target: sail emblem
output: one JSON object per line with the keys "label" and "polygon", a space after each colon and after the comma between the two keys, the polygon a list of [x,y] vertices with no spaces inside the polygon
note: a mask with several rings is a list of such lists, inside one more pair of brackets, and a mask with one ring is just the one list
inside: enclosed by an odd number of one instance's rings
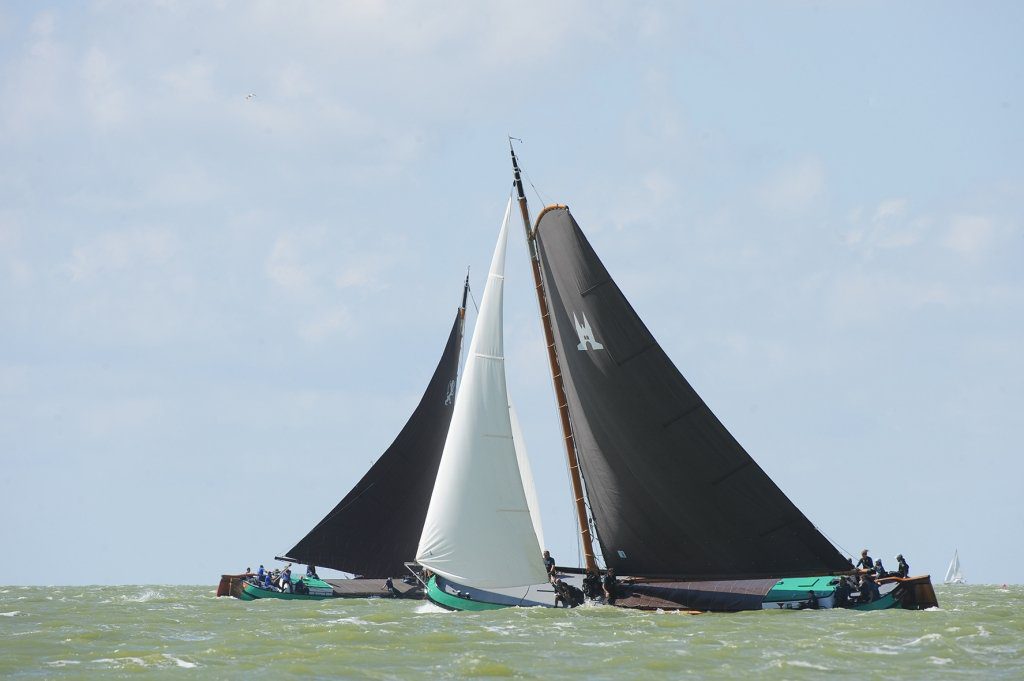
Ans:
{"label": "sail emblem", "polygon": [[583,351],[587,349],[588,343],[592,349],[599,350],[604,348],[603,344],[599,343],[594,337],[590,324],[584,312],[582,325],[577,318],[574,311],[573,317],[576,330],[580,341],[577,346],[578,350]]}
{"label": "sail emblem", "polygon": [[446,397],[444,404],[447,405],[451,405],[454,399],[456,383],[454,379],[453,379],[448,382]]}

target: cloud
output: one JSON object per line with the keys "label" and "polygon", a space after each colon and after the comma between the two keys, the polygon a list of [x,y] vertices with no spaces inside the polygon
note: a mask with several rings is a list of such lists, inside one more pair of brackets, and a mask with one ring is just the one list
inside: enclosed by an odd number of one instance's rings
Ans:
{"label": "cloud", "polygon": [[948,250],[965,259],[976,260],[988,251],[995,237],[995,227],[992,219],[978,215],[957,215],[950,220],[950,225],[942,240],[942,245]]}
{"label": "cloud", "polygon": [[80,68],[80,73],[85,106],[92,119],[99,127],[109,129],[123,123],[127,116],[126,97],[118,75],[117,68],[106,53],[96,48],[90,48],[87,53]]}
{"label": "cloud", "polygon": [[64,269],[73,281],[83,282],[116,272],[146,269],[170,261],[180,249],[177,237],[170,231],[159,229],[145,228],[104,233],[82,245],[73,248],[69,262],[65,263]]}
{"label": "cloud", "polygon": [[5,65],[0,83],[0,138],[20,139],[27,135],[45,133],[61,115],[75,108],[67,106],[67,49],[55,38],[58,16],[55,11],[46,11],[39,14],[32,20],[25,45],[16,45],[11,48],[15,55],[21,46],[21,59],[13,59]]}
{"label": "cloud", "polygon": [[849,246],[853,247],[870,256],[876,251],[909,248],[924,242],[933,222],[929,217],[911,215],[909,209],[910,203],[908,199],[900,197],[882,200],[872,209],[858,208],[852,211],[848,219],[850,227],[844,235],[843,240]]}
{"label": "cloud", "polygon": [[801,212],[810,206],[824,191],[826,184],[826,177],[823,165],[817,158],[807,157],[777,170],[775,174],[763,184],[758,193],[764,204],[771,210],[787,213]]}
{"label": "cloud", "polygon": [[307,296],[313,291],[313,278],[308,266],[303,262],[294,236],[286,234],[278,237],[275,242],[267,259],[265,269],[267,275],[273,283],[290,294],[298,296]]}
{"label": "cloud", "polygon": [[880,321],[900,312],[935,305],[950,305],[957,301],[957,297],[945,282],[917,280],[902,275],[878,271],[865,272],[847,272],[836,275],[833,280],[828,312],[830,318],[841,325],[862,324]]}
{"label": "cloud", "polygon": [[334,335],[340,330],[349,328],[351,320],[351,315],[347,308],[341,306],[337,306],[320,312],[312,319],[300,325],[299,336],[310,343],[319,343]]}

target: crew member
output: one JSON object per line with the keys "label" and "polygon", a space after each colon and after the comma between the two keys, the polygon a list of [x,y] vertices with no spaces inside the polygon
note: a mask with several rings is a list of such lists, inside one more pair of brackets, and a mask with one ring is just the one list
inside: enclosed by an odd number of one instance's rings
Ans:
{"label": "crew member", "polygon": [[909,577],[909,566],[902,554],[898,554],[896,557],[898,564],[897,576],[903,578]]}
{"label": "crew member", "polygon": [[614,602],[617,594],[617,587],[618,583],[613,568],[608,568],[602,582],[603,591],[606,602],[610,604]]}
{"label": "crew member", "polygon": [[545,550],[543,553],[543,559],[546,571],[550,580],[553,580],[556,573],[555,567],[556,563],[555,559],[551,556],[549,551]]}
{"label": "crew member", "polygon": [[861,557],[859,561],[855,565],[856,568],[862,568],[870,571],[874,569],[874,562],[868,554],[868,549],[864,549],[861,553]]}
{"label": "crew member", "polygon": [[279,584],[282,592],[292,592],[291,571],[289,566],[281,573],[280,580]]}
{"label": "crew member", "polygon": [[868,603],[872,602],[880,598],[880,592],[878,587],[870,573],[866,573],[862,576],[860,586],[861,602]]}
{"label": "crew member", "polygon": [[384,583],[384,589],[387,590],[392,597],[399,597],[400,595],[394,585],[392,577],[387,577]]}
{"label": "crew member", "polygon": [[556,579],[554,583],[555,589],[555,607],[558,607],[560,603],[565,607],[576,607],[584,602],[583,592],[579,589],[567,583],[560,579]]}
{"label": "crew member", "polygon": [[850,583],[843,577],[839,578],[838,583],[835,588],[835,607],[843,607],[848,604],[851,591]]}
{"label": "crew member", "polygon": [[808,595],[809,597],[805,607],[809,609],[819,609],[820,606],[818,597],[813,590],[809,590]]}
{"label": "crew member", "polygon": [[308,578],[319,579],[317,574],[315,565],[309,564],[307,568],[305,576]]}
{"label": "crew member", "polygon": [[597,572],[593,570],[589,570],[583,580],[583,592],[586,598],[595,599],[599,597],[602,591],[601,586],[601,579]]}
{"label": "crew member", "polygon": [[881,558],[875,561],[874,571],[877,577],[884,577],[888,575],[882,563]]}

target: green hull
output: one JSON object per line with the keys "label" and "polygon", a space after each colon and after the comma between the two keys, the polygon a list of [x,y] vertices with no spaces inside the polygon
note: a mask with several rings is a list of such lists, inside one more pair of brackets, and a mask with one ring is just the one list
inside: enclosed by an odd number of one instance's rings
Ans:
{"label": "green hull", "polygon": [[870,603],[865,603],[852,606],[848,606],[848,609],[857,610],[879,610],[895,608],[899,608],[902,606],[895,597],[893,593],[889,593],[877,600]]}
{"label": "green hull", "polygon": [[[832,576],[821,576],[819,577],[793,578],[782,579],[768,592],[763,601],[764,607],[770,609],[774,604],[782,608],[788,603],[797,603],[805,601],[808,597],[808,593],[813,591],[816,597],[824,603],[830,603],[834,595],[838,577]],[[898,588],[885,594],[873,602],[842,606],[848,609],[859,610],[880,610],[903,607],[900,601]]]}
{"label": "green hull", "polygon": [[456,611],[481,611],[501,609],[512,606],[484,602],[460,597],[446,592],[437,585],[436,577],[432,577],[427,581],[426,595],[430,601],[446,609]]}
{"label": "green hull", "polygon": [[[284,592],[259,587],[246,581],[242,585],[241,591],[237,593],[237,597],[243,600],[271,599],[292,600],[323,600],[335,597],[332,593],[306,593]],[[330,585],[318,580],[306,578],[292,579],[293,585],[304,581],[312,590],[327,591],[331,589]]]}

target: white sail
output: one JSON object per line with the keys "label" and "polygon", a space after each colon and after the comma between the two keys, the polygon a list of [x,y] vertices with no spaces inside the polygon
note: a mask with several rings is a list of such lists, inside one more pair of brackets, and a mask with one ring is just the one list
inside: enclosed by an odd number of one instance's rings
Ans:
{"label": "white sail", "polygon": [[530,513],[533,526],[540,546],[545,548],[545,542],[538,498],[523,434],[514,406],[509,398],[509,410],[514,444],[525,494]]}
{"label": "white sail", "polygon": [[958,555],[958,550],[955,550],[954,555],[947,570],[944,583],[949,584],[964,584],[966,581],[961,571],[960,563]]}
{"label": "white sail", "polygon": [[417,551],[416,561],[440,575],[463,585],[480,588],[514,587],[545,583],[547,578],[520,471],[512,433],[503,354],[503,295],[505,255],[511,199],[506,209],[477,318],[476,324],[434,488]]}

